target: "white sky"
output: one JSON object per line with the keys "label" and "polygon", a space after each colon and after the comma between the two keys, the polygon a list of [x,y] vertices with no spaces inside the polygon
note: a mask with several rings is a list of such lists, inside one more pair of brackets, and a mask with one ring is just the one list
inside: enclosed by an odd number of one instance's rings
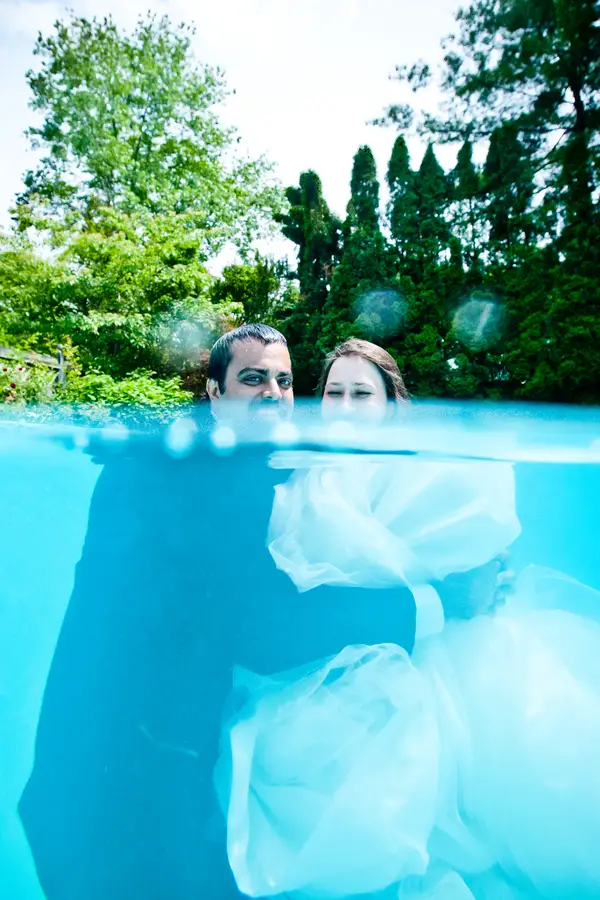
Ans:
{"label": "white sky", "polygon": [[[383,179],[395,133],[365,124],[390,103],[410,99],[410,93],[402,95],[400,85],[388,79],[396,64],[411,63],[421,56],[432,62],[441,59],[440,39],[453,29],[453,16],[461,0],[69,0],[0,0],[0,135],[0,225],[9,225],[7,210],[20,186],[21,175],[34,162],[22,132],[32,121],[25,73],[34,63],[32,49],[38,30],[47,34],[55,20],[66,15],[67,6],[78,14],[100,17],[111,12],[119,25],[129,28],[146,9],[168,13],[174,21],[193,21],[197,27],[195,50],[199,60],[220,65],[236,94],[228,102],[225,118],[239,127],[246,149],[255,154],[265,152],[277,165],[277,173],[284,185],[296,183],[300,172],[313,167],[321,176],[329,205],[343,215],[348,197],[352,157],[360,145],[367,142],[374,150]],[[437,154],[444,164],[453,161],[452,152],[447,149]],[[413,164],[418,163],[422,149],[415,142]],[[425,102],[433,106],[437,98],[431,93]]]}

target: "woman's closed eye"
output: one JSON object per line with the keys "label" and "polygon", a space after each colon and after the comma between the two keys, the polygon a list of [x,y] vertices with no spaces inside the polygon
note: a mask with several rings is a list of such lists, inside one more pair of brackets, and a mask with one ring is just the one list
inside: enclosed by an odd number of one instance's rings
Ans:
{"label": "woman's closed eye", "polygon": [[364,390],[359,390],[354,393],[353,396],[357,398],[365,398],[373,396],[373,392]]}

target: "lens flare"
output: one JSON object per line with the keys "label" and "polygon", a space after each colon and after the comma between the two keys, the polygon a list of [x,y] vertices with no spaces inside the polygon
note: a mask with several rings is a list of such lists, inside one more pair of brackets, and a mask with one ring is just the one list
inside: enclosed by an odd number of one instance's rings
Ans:
{"label": "lens flare", "polygon": [[502,336],[504,320],[504,310],[496,300],[486,297],[474,295],[456,309],[453,319],[453,330],[455,335],[464,346],[472,350],[480,350],[488,348],[499,341]]}
{"label": "lens flare", "polygon": [[355,308],[356,322],[365,336],[370,339],[380,339],[390,337],[398,333],[403,325],[406,314],[407,306],[406,300],[402,294],[393,290],[374,290],[363,294],[356,303]]}

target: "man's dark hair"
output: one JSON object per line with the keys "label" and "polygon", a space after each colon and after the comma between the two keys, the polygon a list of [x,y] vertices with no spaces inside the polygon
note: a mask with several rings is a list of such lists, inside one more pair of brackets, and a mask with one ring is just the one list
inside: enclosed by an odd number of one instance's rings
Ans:
{"label": "man's dark hair", "polygon": [[232,347],[235,342],[259,341],[265,345],[272,344],[282,344],[287,346],[287,342],[284,336],[278,331],[270,326],[262,324],[247,324],[224,334],[216,341],[211,350],[208,367],[208,378],[217,381],[221,393],[225,393],[225,385],[227,370],[232,358]]}

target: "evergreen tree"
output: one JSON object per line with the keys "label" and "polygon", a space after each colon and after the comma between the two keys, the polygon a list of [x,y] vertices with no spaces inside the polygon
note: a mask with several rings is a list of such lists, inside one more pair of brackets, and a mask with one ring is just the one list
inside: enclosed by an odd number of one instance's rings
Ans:
{"label": "evergreen tree", "polygon": [[[483,208],[479,208],[469,149],[464,144],[454,174],[454,203],[458,207],[474,196],[470,211],[472,224],[489,235],[489,247],[478,258],[477,272],[468,273],[473,287],[476,275],[504,303],[504,342],[485,354],[487,393],[540,399],[589,402],[600,397],[591,374],[600,368],[598,322],[598,276],[600,257],[600,2],[593,0],[474,0],[457,13],[458,32],[445,43],[445,62],[441,82],[444,100],[442,115],[422,114],[418,127],[437,141],[490,141],[481,180]],[[398,69],[397,75],[417,90],[431,82],[432,70],[424,63]],[[461,242],[454,254],[470,266],[474,256],[464,231],[464,215],[453,220],[453,239]],[[468,349],[467,369],[476,375],[482,356]],[[394,109],[388,111],[388,123],[407,121],[407,116]]]}
{"label": "evergreen tree", "polygon": [[483,173],[483,187],[487,200],[487,216],[490,227],[490,246],[493,251],[502,253],[507,264],[513,264],[519,252],[519,248],[529,243],[532,237],[533,225],[530,207],[534,191],[533,174],[525,151],[513,126],[506,125],[494,130],[492,134]]}
{"label": "evergreen tree", "polygon": [[372,292],[385,290],[391,283],[391,272],[389,252],[381,230],[379,208],[379,185],[375,161],[371,149],[362,146],[355,155],[351,180],[351,194],[343,231],[344,235],[341,259],[333,275],[330,294],[324,307],[318,346],[322,355],[332,349],[336,344],[352,335],[368,337],[376,336],[371,333],[369,296]]}
{"label": "evergreen tree", "polygon": [[435,155],[433,145],[429,143],[418,173],[417,184],[419,235],[419,252],[423,271],[428,266],[435,266],[439,262],[441,254],[449,249],[450,239],[450,230],[448,220],[449,195],[447,178]]}
{"label": "evergreen tree", "polygon": [[308,171],[301,174],[298,187],[287,188],[286,195],[289,205],[288,214],[279,217],[283,234],[297,246],[298,263],[297,274],[301,295],[308,309],[321,309],[326,301],[333,269],[339,260],[342,224],[331,212],[323,196],[321,181],[315,171]]}
{"label": "evergreen tree", "polygon": [[288,213],[279,218],[284,235],[296,245],[298,262],[296,274],[299,284],[299,295],[279,325],[289,341],[295,370],[295,389],[300,394],[311,394],[318,380],[322,355],[316,347],[321,330],[322,311],[329,295],[333,272],[340,259],[342,223],[331,212],[323,195],[321,182],[316,172],[308,171],[301,174],[298,187],[289,187],[285,193],[290,207]]}
{"label": "evergreen tree", "polygon": [[351,227],[365,229],[365,235],[370,232],[374,234],[379,231],[379,184],[375,160],[371,149],[366,146],[362,146],[355,155],[350,184],[351,194],[348,210],[349,222]]}
{"label": "evergreen tree", "polygon": [[482,220],[481,197],[481,175],[473,160],[473,143],[467,138],[458,152],[456,165],[452,173],[452,198],[453,202],[452,227],[453,234],[458,240],[458,244],[454,246],[454,253],[459,252],[470,270],[478,270],[481,251],[484,237],[481,225]]}
{"label": "evergreen tree", "polygon": [[414,264],[416,247],[418,240],[416,179],[411,167],[408,149],[404,136],[400,135],[395,141],[388,167],[387,180],[390,197],[387,208],[387,222],[393,247],[395,252],[395,264],[401,272],[409,268]]}

